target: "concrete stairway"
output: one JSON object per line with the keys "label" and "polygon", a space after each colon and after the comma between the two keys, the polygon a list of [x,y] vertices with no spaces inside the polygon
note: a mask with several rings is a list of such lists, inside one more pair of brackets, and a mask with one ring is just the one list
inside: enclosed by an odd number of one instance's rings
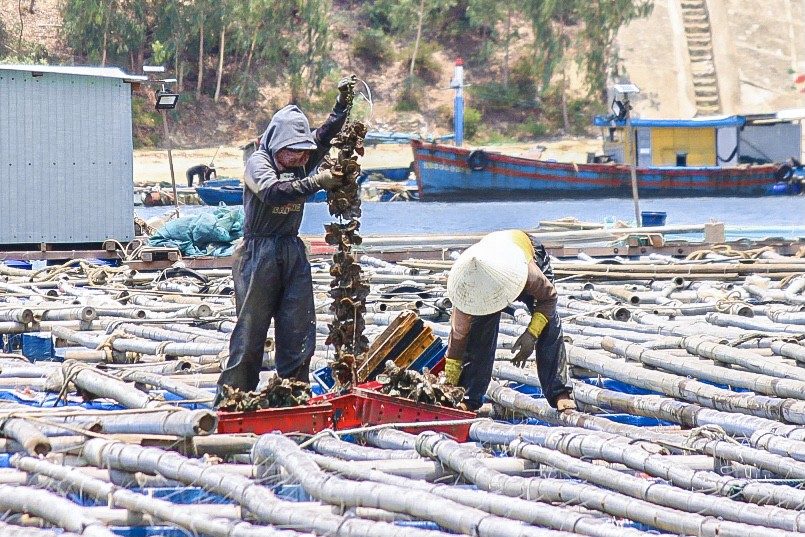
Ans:
{"label": "concrete stairway", "polygon": [[711,27],[707,8],[706,0],[680,0],[682,11],[683,23],[687,40],[694,89],[696,110],[698,116],[717,114],[721,113],[721,104],[719,95],[717,75],[713,55]]}

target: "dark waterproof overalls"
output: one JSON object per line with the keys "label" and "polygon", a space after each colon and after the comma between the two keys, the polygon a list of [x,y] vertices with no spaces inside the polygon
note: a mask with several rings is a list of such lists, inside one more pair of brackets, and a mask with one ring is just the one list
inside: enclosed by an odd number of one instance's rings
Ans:
{"label": "dark waterproof overalls", "polygon": [[[497,346],[498,333],[501,314],[505,309],[500,312],[472,317],[458,385],[466,389],[464,400],[468,408],[474,410],[481,406],[492,376]],[[557,397],[563,393],[569,393],[572,385],[567,375],[566,358],[561,321],[555,310],[548,319],[548,323],[542,331],[536,343],[536,353],[537,371],[543,393],[551,406],[555,408]],[[549,257],[543,246],[532,240],[535,250],[535,262],[546,277],[553,283],[554,277]],[[523,303],[530,313],[534,313],[535,298],[524,292],[516,300]]]}
{"label": "dark waterproof overalls", "polygon": [[[275,323],[276,352],[275,357],[277,373],[281,377],[308,380],[310,360],[315,350],[316,330],[311,271],[302,240],[298,237],[305,201],[317,188],[307,177],[329,151],[331,141],[340,130],[346,118],[346,108],[338,102],[324,125],[311,134],[307,119],[298,107],[291,105],[285,107],[275,114],[261,140],[259,148],[247,161],[244,179],[244,207],[245,213],[244,238],[233,256],[233,276],[236,299],[237,322],[230,341],[230,355],[217,383],[253,391],[258,385],[266,338],[272,319]],[[279,172],[275,163],[276,151],[302,142],[313,142],[318,147],[312,153],[305,167]]]}

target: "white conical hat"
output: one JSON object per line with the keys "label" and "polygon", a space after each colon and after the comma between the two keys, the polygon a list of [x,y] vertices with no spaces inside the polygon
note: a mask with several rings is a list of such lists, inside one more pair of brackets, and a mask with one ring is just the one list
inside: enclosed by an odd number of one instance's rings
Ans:
{"label": "white conical hat", "polygon": [[510,242],[500,242],[483,240],[464,251],[455,262],[449,274],[447,284],[447,294],[454,306],[463,312],[472,315],[486,315],[502,310],[517,298],[524,289],[528,275],[528,263],[522,250]]}

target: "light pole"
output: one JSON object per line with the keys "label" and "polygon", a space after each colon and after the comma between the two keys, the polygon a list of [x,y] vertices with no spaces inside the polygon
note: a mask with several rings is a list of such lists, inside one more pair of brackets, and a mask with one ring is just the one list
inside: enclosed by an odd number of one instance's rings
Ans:
{"label": "light pole", "polygon": [[180,217],[179,209],[177,189],[176,185],[174,167],[172,157],[172,148],[167,115],[167,110],[174,109],[178,100],[178,94],[170,93],[165,89],[164,83],[156,95],[156,103],[155,108],[161,112],[163,124],[165,142],[167,150],[172,184],[172,188],[175,208],[177,217]]}
{"label": "light pole", "polygon": [[638,187],[636,175],[636,144],[633,138],[634,134],[631,125],[631,113],[632,107],[629,98],[629,94],[637,94],[641,90],[635,85],[630,83],[614,84],[614,91],[623,96],[622,100],[613,99],[612,108],[615,119],[619,121],[626,120],[626,131],[628,142],[627,146],[631,179],[632,194],[634,206],[636,226],[640,228],[642,224],[641,213],[639,207],[639,200]]}
{"label": "light pole", "polygon": [[[161,85],[159,90],[156,91],[156,98],[155,109],[161,112],[164,132],[164,136],[168,157],[171,176],[172,188],[174,204],[177,218],[180,216],[178,198],[172,154],[172,148],[167,115],[167,110],[175,109],[177,103],[180,95],[167,91],[166,84],[176,83],[176,79],[165,79],[154,81]],[[159,73],[166,71],[164,66],[143,66],[144,72]]]}

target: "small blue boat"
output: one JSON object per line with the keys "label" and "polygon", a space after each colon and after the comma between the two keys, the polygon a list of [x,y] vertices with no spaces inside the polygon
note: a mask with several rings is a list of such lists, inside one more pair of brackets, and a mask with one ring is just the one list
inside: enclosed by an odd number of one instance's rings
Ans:
{"label": "small blue boat", "polygon": [[[196,187],[196,191],[203,204],[217,206],[222,203],[226,205],[243,205],[243,186],[240,180],[235,178],[223,178],[206,181],[200,186]],[[383,180],[403,183],[407,181],[413,167],[413,162],[409,167],[364,169],[358,179],[360,185],[374,177],[382,176]],[[325,191],[319,191],[309,197],[306,201],[315,203],[326,202],[327,196]],[[381,197],[381,201],[388,201],[394,199],[394,193]]]}
{"label": "small blue boat", "polygon": [[243,192],[243,188],[239,179],[233,178],[223,178],[207,181],[200,186],[196,187],[196,192],[203,203],[207,205],[217,206],[223,203],[226,205],[242,205]]}
{"label": "small blue boat", "polygon": [[[217,206],[222,203],[226,205],[243,205],[243,187],[239,179],[231,178],[224,178],[207,181],[202,186],[196,187],[196,192],[203,203],[207,205]],[[305,202],[322,202],[326,201],[326,192],[319,191],[309,197]]]}

